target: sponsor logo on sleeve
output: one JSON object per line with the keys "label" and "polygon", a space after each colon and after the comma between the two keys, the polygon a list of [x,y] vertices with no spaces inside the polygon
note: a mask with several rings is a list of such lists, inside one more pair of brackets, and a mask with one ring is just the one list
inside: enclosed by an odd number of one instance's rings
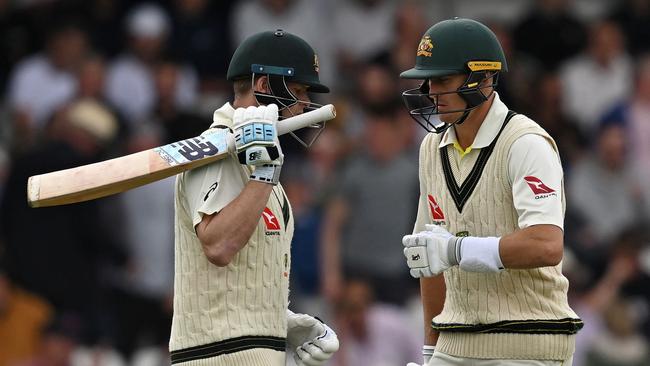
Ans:
{"label": "sponsor logo on sleeve", "polygon": [[547,198],[553,196],[557,196],[554,189],[551,188],[544,184],[539,178],[532,176],[525,176],[524,179],[534,194],[536,199],[540,199]]}
{"label": "sponsor logo on sleeve", "polygon": [[445,218],[444,214],[441,208],[438,204],[434,197],[432,195],[428,195],[428,202],[432,217],[433,221],[437,221],[444,220]]}
{"label": "sponsor logo on sleeve", "polygon": [[280,232],[280,225],[278,219],[268,207],[266,207],[262,213],[262,217],[264,221],[266,229],[266,235],[280,235],[279,230]]}

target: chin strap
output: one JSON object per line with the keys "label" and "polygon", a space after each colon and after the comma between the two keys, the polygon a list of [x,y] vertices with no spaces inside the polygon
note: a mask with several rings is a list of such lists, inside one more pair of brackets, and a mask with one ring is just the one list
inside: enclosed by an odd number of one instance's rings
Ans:
{"label": "chin strap", "polygon": [[460,125],[465,122],[465,121],[469,115],[469,113],[472,111],[470,110],[466,110],[458,120],[451,125]]}

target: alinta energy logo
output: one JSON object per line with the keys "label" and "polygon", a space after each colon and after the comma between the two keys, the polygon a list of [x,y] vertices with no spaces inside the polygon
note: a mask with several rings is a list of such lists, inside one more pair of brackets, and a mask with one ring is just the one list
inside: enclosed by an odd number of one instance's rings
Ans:
{"label": "alinta energy logo", "polygon": [[431,212],[433,221],[438,221],[443,220],[445,219],[444,214],[441,208],[438,204],[435,199],[432,195],[428,195],[428,202]]}
{"label": "alinta energy logo", "polygon": [[532,176],[527,176],[523,178],[535,195],[535,199],[539,199],[546,198],[552,196],[556,196],[555,190],[554,190],[543,183],[539,178]]}
{"label": "alinta energy logo", "polygon": [[264,221],[266,228],[266,235],[280,235],[280,225],[278,219],[268,207],[266,207],[262,213],[262,217]]}

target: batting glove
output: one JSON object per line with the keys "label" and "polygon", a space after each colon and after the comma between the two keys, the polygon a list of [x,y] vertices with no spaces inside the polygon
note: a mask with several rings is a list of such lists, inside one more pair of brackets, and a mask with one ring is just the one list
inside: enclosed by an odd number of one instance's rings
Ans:
{"label": "batting glove", "polygon": [[451,267],[458,264],[459,253],[457,253],[458,246],[457,244],[458,238],[452,235],[442,227],[437,225],[425,225],[426,230],[416,234],[403,236],[404,253],[411,276],[416,278],[425,277],[431,277],[439,274]]}
{"label": "batting glove", "polygon": [[306,314],[296,314],[287,309],[287,345],[291,350],[295,351],[294,360],[298,366],[319,366],[325,363],[339,348],[339,341],[335,332],[328,326],[316,318]]}
{"label": "batting glove", "polygon": [[250,179],[272,184],[277,184],[284,158],[277,135],[276,125],[278,118],[278,108],[274,103],[270,105],[235,109],[233,119],[233,126],[235,137],[235,146],[238,159],[241,164],[254,166],[255,170]]}
{"label": "batting glove", "polygon": [[428,345],[424,345],[422,351],[423,357],[423,361],[422,365],[412,362],[408,363],[407,366],[427,366],[435,351],[435,346]]}

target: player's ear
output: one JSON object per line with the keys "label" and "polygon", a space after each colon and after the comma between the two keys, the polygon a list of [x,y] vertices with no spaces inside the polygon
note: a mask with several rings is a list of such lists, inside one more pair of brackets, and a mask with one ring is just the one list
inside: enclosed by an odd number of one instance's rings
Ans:
{"label": "player's ear", "polygon": [[261,76],[255,80],[254,85],[254,91],[257,92],[265,93],[269,93],[270,89],[268,83],[268,77],[266,76]]}

